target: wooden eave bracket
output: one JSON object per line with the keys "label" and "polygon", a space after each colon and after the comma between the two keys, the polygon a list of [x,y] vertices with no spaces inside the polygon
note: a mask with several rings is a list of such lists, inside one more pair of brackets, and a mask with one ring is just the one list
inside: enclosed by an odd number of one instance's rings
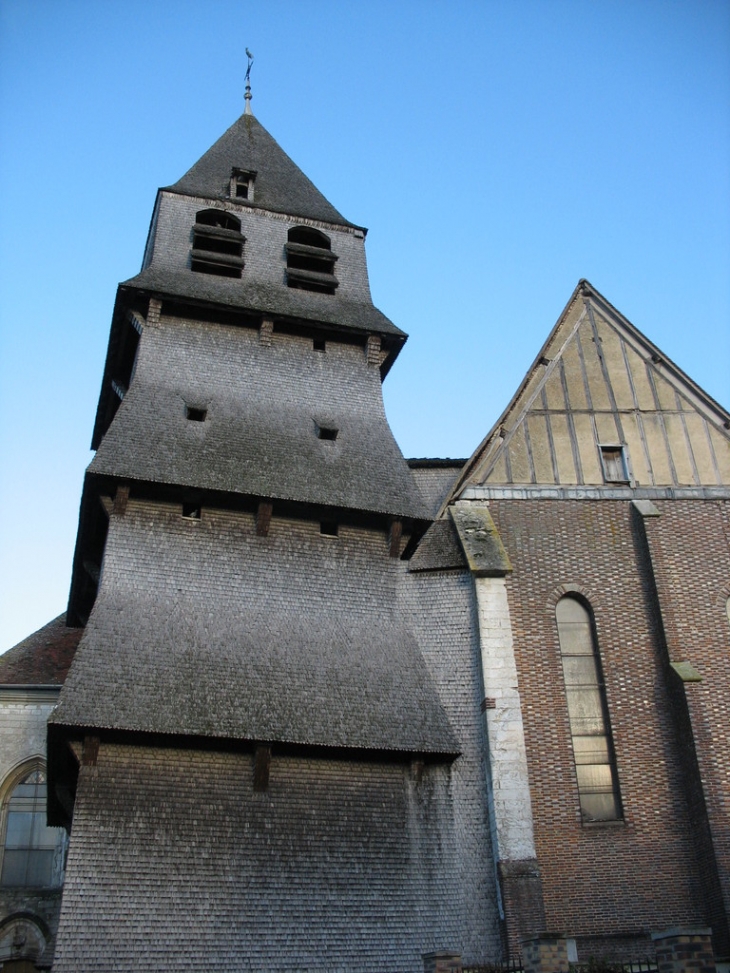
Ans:
{"label": "wooden eave bracket", "polygon": [[150,298],[148,308],[146,324],[153,327],[159,325],[162,307],[162,301],[157,298]]}
{"label": "wooden eave bracket", "polygon": [[381,339],[379,335],[370,334],[367,339],[366,352],[367,365],[379,366],[382,360],[381,353]]}
{"label": "wooden eave bracket", "polygon": [[113,513],[118,516],[122,517],[125,515],[130,493],[130,484],[119,484],[116,491],[113,503]]}
{"label": "wooden eave bracket", "polygon": [[268,791],[271,759],[271,747],[268,745],[258,745],[255,750],[254,757],[253,780],[253,788],[254,792],[261,793]]}
{"label": "wooden eave bracket", "polygon": [[400,557],[400,553],[402,533],[403,528],[402,521],[398,520],[394,520],[391,524],[389,534],[389,557],[396,558]]}
{"label": "wooden eave bracket", "polygon": [[504,576],[512,572],[512,566],[488,507],[468,502],[451,505],[448,510],[460,540],[470,570],[476,577],[497,577]]}
{"label": "wooden eave bracket", "polygon": [[265,346],[271,346],[273,339],[273,333],[274,323],[272,319],[264,318],[261,322],[259,330],[259,339],[261,344]]}
{"label": "wooden eave bracket", "polygon": [[258,505],[256,519],[256,535],[264,537],[268,535],[273,509],[273,503],[266,501],[261,501]]}
{"label": "wooden eave bracket", "polygon": [[83,766],[90,766],[95,767],[97,763],[100,741],[99,736],[88,735],[83,739],[81,762]]}

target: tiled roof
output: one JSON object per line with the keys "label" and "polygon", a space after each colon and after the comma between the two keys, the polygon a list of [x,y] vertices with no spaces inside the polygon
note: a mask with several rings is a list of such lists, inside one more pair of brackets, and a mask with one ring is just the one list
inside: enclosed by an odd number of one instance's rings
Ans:
{"label": "tiled roof", "polygon": [[69,669],[84,629],[67,627],[65,623],[66,615],[62,614],[32,634],[0,656],[0,685],[62,685]]}
{"label": "tiled roof", "polygon": [[253,115],[242,115],[192,167],[181,179],[168,188],[175,192],[211,198],[230,198],[229,188],[232,169],[236,168],[256,172],[252,206],[342,225],[353,226],[328,201],[290,158]]}
{"label": "tiled roof", "polygon": [[432,516],[436,515],[444,499],[467,460],[463,459],[408,459],[407,461],[419,490],[424,499]]}
{"label": "tiled roof", "polygon": [[409,571],[413,572],[452,569],[465,569],[468,565],[458,535],[450,518],[446,518],[433,523],[421,540],[416,551],[409,562]]}

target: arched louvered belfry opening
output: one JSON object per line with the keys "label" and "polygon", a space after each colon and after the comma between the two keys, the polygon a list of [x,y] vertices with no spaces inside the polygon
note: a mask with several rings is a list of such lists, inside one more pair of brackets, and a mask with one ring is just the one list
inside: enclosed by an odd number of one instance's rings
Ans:
{"label": "arched louvered belfry opening", "polygon": [[196,272],[236,278],[240,278],[244,264],[243,255],[244,238],[241,232],[241,223],[236,217],[222,210],[209,209],[197,212],[193,232],[193,242],[191,260],[191,269]]}
{"label": "arched louvered belfry opening", "polygon": [[337,257],[331,250],[331,242],[328,236],[322,232],[313,228],[304,226],[296,226],[289,229],[286,247],[287,272],[287,283],[289,287],[334,294],[339,282],[334,274],[334,268]]}

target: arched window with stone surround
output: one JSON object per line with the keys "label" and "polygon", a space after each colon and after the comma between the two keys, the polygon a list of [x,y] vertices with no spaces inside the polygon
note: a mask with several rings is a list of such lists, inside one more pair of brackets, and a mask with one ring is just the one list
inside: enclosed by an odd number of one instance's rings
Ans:
{"label": "arched window with stone surround", "polygon": [[62,885],[67,836],[63,828],[49,828],[46,823],[46,782],[45,767],[39,759],[19,769],[6,784],[0,812],[2,843],[2,863],[0,869],[0,887],[52,888]]}
{"label": "arched window with stone surround", "polygon": [[582,818],[584,823],[619,820],[622,816],[617,774],[600,659],[592,614],[587,605],[574,596],[567,596],[558,601],[556,615]]}

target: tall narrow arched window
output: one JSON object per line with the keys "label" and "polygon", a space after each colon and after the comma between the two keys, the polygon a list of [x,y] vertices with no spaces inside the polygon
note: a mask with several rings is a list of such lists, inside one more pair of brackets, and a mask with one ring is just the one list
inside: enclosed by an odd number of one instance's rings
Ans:
{"label": "tall narrow arched window", "polygon": [[65,829],[48,827],[46,823],[46,778],[43,769],[37,766],[22,776],[5,798],[2,811],[3,846],[2,851],[2,867],[0,871],[0,887],[53,887],[62,884],[66,841]]}
{"label": "tall narrow arched window", "polygon": [[333,271],[337,257],[332,251],[330,239],[322,232],[309,227],[297,226],[289,229],[286,247],[287,271],[287,283],[289,287],[334,294],[338,283]]}
{"label": "tall narrow arched window", "polygon": [[576,598],[568,596],[561,599],[556,608],[556,613],[572,740],[582,817],[585,822],[617,820],[622,817],[615,761],[600,661],[592,617],[586,606]]}

